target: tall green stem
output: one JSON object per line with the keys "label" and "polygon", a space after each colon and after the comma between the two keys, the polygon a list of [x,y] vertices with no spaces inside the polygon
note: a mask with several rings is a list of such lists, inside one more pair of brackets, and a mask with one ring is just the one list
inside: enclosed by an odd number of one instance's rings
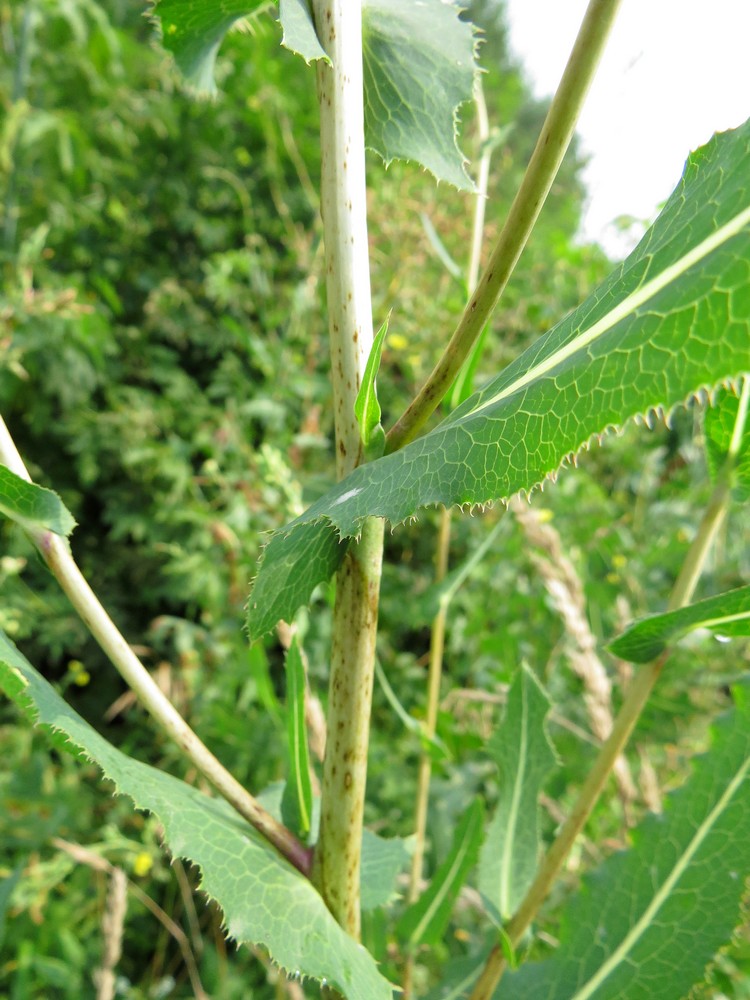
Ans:
{"label": "tall green stem", "polygon": [[[317,71],[321,141],[321,210],[323,218],[336,445],[337,474],[341,479],[363,460],[363,451],[353,407],[373,340],[366,213],[361,4],[350,0],[313,0],[312,7],[318,36],[331,62],[319,62]],[[323,774],[320,835],[315,854],[314,879],[335,918],[354,938],[360,935],[360,860],[383,539],[383,522],[371,518],[364,526],[360,540],[351,546],[337,575],[329,685],[328,738]]]}
{"label": "tall green stem", "polygon": [[419,393],[387,435],[387,450],[391,452],[401,448],[416,436],[440,403],[486,323],[507,283],[524,248],[545,201],[573,134],[578,117],[597,67],[621,0],[591,0],[557,92],[553,100],[530,162],[497,243],[476,289],[470,299],[449,344]]}
{"label": "tall green stem", "polygon": [[[595,805],[617,760],[636,725],[669,655],[668,651],[638,671],[615,721],[612,732],[602,747],[572,810],[546,855],[534,881],[517,911],[504,929],[508,941],[514,946],[520,941],[550,890],[575,840],[583,828]],[[744,378],[738,412],[728,454],[694,539],[668,601],[668,609],[673,610],[689,603],[715,537],[729,507],[733,475],[745,428],[750,400],[750,378]],[[490,1000],[505,969],[506,959],[502,949],[497,945],[491,953],[469,1000]]]}

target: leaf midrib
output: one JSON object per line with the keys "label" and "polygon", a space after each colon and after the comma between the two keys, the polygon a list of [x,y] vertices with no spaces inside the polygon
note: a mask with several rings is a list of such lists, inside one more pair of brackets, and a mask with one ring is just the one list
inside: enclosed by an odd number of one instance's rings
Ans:
{"label": "leaf midrib", "polygon": [[742,231],[745,226],[750,224],[750,210],[749,206],[656,276],[620,302],[590,328],[579,333],[576,337],[494,395],[462,416],[471,417],[489,408],[545,375],[594,341],[624,319],[724,243]]}
{"label": "leaf midrib", "polygon": [[575,993],[571,1000],[587,1000],[601,984],[627,957],[642,937],[651,927],[655,917],[720,817],[729,804],[750,770],[750,758],[747,758],[714,807],[698,829],[682,854],[642,915],[615,950],[583,987]]}

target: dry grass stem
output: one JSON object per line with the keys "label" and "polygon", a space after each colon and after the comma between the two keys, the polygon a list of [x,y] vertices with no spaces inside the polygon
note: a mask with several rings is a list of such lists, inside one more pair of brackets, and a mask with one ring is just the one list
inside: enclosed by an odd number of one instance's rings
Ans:
{"label": "dry grass stem", "polygon": [[[511,506],[518,522],[530,546],[536,550],[530,553],[533,564],[539,572],[555,608],[561,616],[566,632],[568,657],[574,671],[584,684],[586,709],[593,734],[603,743],[612,732],[613,718],[611,681],[596,651],[596,640],[588,623],[585,598],[581,581],[575,568],[564,552],[559,533],[549,524],[543,523],[535,510],[518,498]],[[625,756],[619,756],[613,770],[622,800],[626,806],[637,798],[637,790]]]}

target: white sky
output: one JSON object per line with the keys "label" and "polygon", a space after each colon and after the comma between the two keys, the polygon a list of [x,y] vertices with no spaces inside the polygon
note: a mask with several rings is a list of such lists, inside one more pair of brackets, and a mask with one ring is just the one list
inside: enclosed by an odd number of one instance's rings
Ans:
{"label": "white sky", "polygon": [[[642,234],[642,227],[623,239],[610,224],[617,216],[628,215],[650,222],[679,179],[687,152],[707,141],[714,132],[738,126],[750,116],[750,0],[624,0],[577,130],[592,161],[585,177],[590,198],[584,222],[584,237],[600,241],[612,255],[624,255]],[[507,0],[512,47],[522,62],[537,97],[554,93],[587,5],[585,0]]]}

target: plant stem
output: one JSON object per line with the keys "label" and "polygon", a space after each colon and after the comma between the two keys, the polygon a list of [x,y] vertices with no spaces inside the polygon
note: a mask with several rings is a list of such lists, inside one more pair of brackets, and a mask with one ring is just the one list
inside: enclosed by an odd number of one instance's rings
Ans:
{"label": "plant stem", "polygon": [[[603,746],[569,816],[546,855],[534,881],[517,911],[504,929],[508,941],[515,946],[521,939],[546,897],[576,838],[583,828],[595,805],[610,773],[637,723],[669,654],[668,649],[655,660],[637,672],[615,721],[611,734]],[[668,602],[668,610],[674,610],[690,602],[713,541],[729,507],[733,474],[745,427],[750,399],[750,379],[744,378],[738,412],[728,453],[709,502]],[[470,1000],[490,1000],[507,964],[503,950],[497,945],[489,955],[484,969],[471,994]]]}
{"label": "plant stem", "polygon": [[742,380],[740,392],[738,411],[726,459],[718,475],[716,485],[671,595],[668,610],[673,610],[690,601],[709,550],[719,530],[728,510],[735,464],[740,451],[747,422],[748,412],[750,405],[750,377],[746,376]]}
{"label": "plant stem", "polygon": [[[112,621],[81,573],[65,540],[49,531],[42,530],[28,533],[42,557],[91,633],[120,674],[165,734],[176,743],[204,777],[246,820],[262,834],[303,874],[310,875],[311,853],[290,831],[271,816],[256,800],[221,764],[182,717],[163,693]],[[0,416],[0,461],[16,474],[31,482],[30,477],[4,422]]]}
{"label": "plant stem", "polygon": [[[359,429],[354,413],[354,404],[373,339],[366,210],[361,5],[350,0],[313,0],[312,7],[318,36],[331,62],[319,61],[317,71],[321,142],[321,211],[323,217],[336,444],[337,475],[341,479],[364,459]],[[383,521],[371,519],[364,523],[360,540],[349,549],[336,578],[328,710],[328,738],[323,772],[320,834],[315,853],[313,877],[331,912],[350,935],[360,938],[360,860],[383,539]]]}
{"label": "plant stem", "polygon": [[404,446],[416,436],[440,403],[496,305],[524,248],[545,201],[571,139],[582,106],[597,67],[621,0],[590,0],[583,22],[522,182],[497,243],[476,289],[472,295],[443,354],[418,394],[387,435],[387,451],[392,452]]}

